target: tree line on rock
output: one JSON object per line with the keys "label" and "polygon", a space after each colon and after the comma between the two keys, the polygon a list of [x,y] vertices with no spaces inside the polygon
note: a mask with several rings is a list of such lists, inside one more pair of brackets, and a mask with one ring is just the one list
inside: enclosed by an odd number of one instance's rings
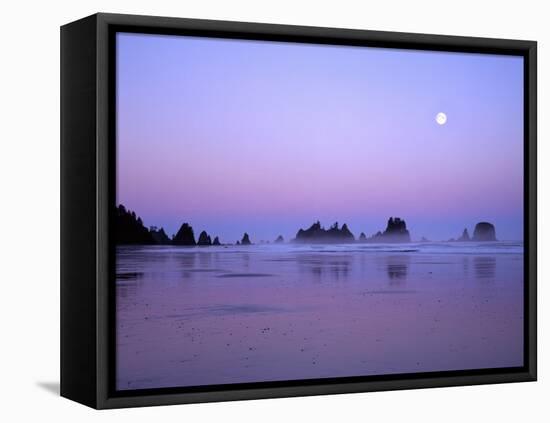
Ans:
{"label": "tree line on rock", "polygon": [[[345,223],[340,229],[337,222],[328,229],[323,228],[318,220],[307,229],[300,229],[296,235],[295,242],[304,243],[346,243],[350,242],[369,243],[411,243],[411,238],[404,219],[397,217],[389,217],[386,228],[383,232],[379,231],[368,238],[362,231],[355,242],[355,237],[351,232]],[[464,230],[461,236],[457,239],[450,239],[449,242],[460,241],[464,242],[469,241],[480,242],[497,241],[496,237],[496,233],[494,225],[488,222],[480,222],[475,225],[474,236],[470,238],[467,228]],[[422,237],[421,242],[429,242],[426,238]]]}
{"label": "tree line on rock", "polygon": [[155,235],[159,235],[155,228],[154,233],[145,227],[140,217],[136,216],[135,212],[127,210],[123,205],[119,205],[116,209],[115,218],[115,239],[117,244],[156,244]]}
{"label": "tree line on rock", "polygon": [[345,223],[340,229],[337,222],[335,223],[328,229],[323,228],[318,220],[307,229],[300,229],[297,233],[294,241],[300,243],[339,243],[354,242],[355,238]]}
{"label": "tree line on rock", "polygon": [[323,228],[318,220],[307,229],[300,229],[297,233],[294,241],[300,243],[349,243],[353,242],[368,243],[403,243],[410,242],[410,235],[406,227],[405,221],[397,217],[396,218],[390,217],[387,223],[387,227],[383,232],[379,231],[368,238],[362,231],[357,241],[345,222],[340,229],[337,221],[328,229]]}
{"label": "tree line on rock", "polygon": [[[217,246],[222,245],[217,235],[213,239],[204,229],[200,234],[196,241],[193,227],[188,223],[183,223],[176,234],[170,238],[165,232],[163,228],[158,229],[156,226],[151,226],[148,230],[144,225],[141,218],[133,211],[127,209],[121,204],[116,208],[115,219],[115,240],[116,244],[125,245],[129,244],[144,245],[170,245],[193,246]],[[248,234],[244,233],[243,238],[236,244],[243,245],[252,245]]]}

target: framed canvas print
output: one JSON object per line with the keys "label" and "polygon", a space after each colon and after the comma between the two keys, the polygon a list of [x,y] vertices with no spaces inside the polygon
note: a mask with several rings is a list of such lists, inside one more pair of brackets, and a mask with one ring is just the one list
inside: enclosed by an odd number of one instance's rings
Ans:
{"label": "framed canvas print", "polygon": [[61,27],[61,394],[94,408],[105,408],[536,380],[536,42],[104,14],[97,14]]}

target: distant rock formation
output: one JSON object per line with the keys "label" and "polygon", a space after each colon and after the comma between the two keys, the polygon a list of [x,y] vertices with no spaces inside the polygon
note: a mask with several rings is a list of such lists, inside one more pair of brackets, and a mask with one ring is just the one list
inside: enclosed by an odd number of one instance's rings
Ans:
{"label": "distant rock formation", "polygon": [[342,229],[338,229],[338,222],[336,222],[328,231],[329,238],[334,238],[343,240],[345,242],[352,242],[356,241],[354,236],[349,229],[346,223],[345,222],[341,228]]}
{"label": "distant rock formation", "polygon": [[423,236],[423,238],[422,236],[420,242],[430,242],[430,240]]}
{"label": "distant rock formation", "polygon": [[123,205],[119,205],[116,209],[115,218],[115,240],[116,244],[155,244],[152,234],[149,231],[144,225],[140,217],[136,216],[135,212],[126,209]]}
{"label": "distant rock formation", "polygon": [[282,235],[279,235],[274,242],[277,243],[283,243],[284,241],[284,239]]}
{"label": "distant rock formation", "polygon": [[239,240],[237,240],[235,245],[241,245],[241,244]]}
{"label": "distant rock formation", "polygon": [[241,241],[241,245],[251,245],[251,240],[250,242],[249,235],[246,233],[245,232]]}
{"label": "distant rock formation", "polygon": [[488,222],[480,222],[476,224],[473,235],[472,240],[480,242],[493,241],[497,241],[496,237],[496,233],[494,225]]}
{"label": "distant rock formation", "polygon": [[359,237],[358,240],[360,242],[366,242],[367,240],[367,238],[364,232],[361,232]]}
{"label": "distant rock formation", "polygon": [[153,226],[149,230],[155,244],[162,245],[167,245],[171,244],[171,240],[170,239],[165,232],[163,228],[157,229],[157,227]]}
{"label": "distant rock formation", "polygon": [[213,241],[212,244],[213,245],[219,245],[217,246],[221,245],[218,237],[216,236]]}
{"label": "distant rock formation", "polygon": [[456,241],[463,242],[468,242],[470,241],[470,237],[467,229],[466,227],[463,231],[462,235],[458,238],[457,237]]}
{"label": "distant rock formation", "polygon": [[193,229],[188,223],[183,223],[175,236],[171,242],[175,245],[181,245],[192,246],[196,245]]}
{"label": "distant rock formation", "polygon": [[211,237],[207,234],[207,232],[203,230],[200,234],[197,243],[197,245],[202,246],[207,246],[212,245]]}
{"label": "distant rock formation", "polygon": [[411,241],[409,231],[407,230],[405,221],[397,217],[390,217],[388,221],[387,226],[384,232],[378,232],[366,240],[369,242],[394,243],[407,243]]}
{"label": "distant rock formation", "polygon": [[295,242],[308,243],[345,243],[354,242],[355,238],[345,223],[340,229],[338,226],[338,222],[335,223],[327,230],[323,228],[318,220],[309,228],[305,230],[300,228],[296,235]]}

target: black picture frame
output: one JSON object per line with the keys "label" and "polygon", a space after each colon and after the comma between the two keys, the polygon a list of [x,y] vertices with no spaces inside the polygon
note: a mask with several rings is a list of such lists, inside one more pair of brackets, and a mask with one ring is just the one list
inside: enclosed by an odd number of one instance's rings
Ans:
{"label": "black picture frame", "polygon": [[[111,408],[358,392],[528,381],[537,380],[537,312],[536,308],[537,252],[536,146],[537,128],[537,42],[512,40],[325,28],[98,13],[61,27],[61,395],[94,408]],[[524,366],[516,368],[454,371],[297,381],[208,386],[199,388],[169,388],[118,392],[114,391],[114,313],[114,246],[109,237],[114,201],[115,142],[114,34],[118,31],[158,34],[176,34],[228,38],[444,51],[493,53],[522,56],[524,60],[524,247],[525,254],[524,331]]]}

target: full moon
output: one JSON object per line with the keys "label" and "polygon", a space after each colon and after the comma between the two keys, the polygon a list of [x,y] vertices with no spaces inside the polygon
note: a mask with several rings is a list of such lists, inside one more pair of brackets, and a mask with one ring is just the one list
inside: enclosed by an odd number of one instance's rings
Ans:
{"label": "full moon", "polygon": [[436,115],[436,121],[439,125],[443,125],[446,123],[447,119],[446,113],[440,112]]}

